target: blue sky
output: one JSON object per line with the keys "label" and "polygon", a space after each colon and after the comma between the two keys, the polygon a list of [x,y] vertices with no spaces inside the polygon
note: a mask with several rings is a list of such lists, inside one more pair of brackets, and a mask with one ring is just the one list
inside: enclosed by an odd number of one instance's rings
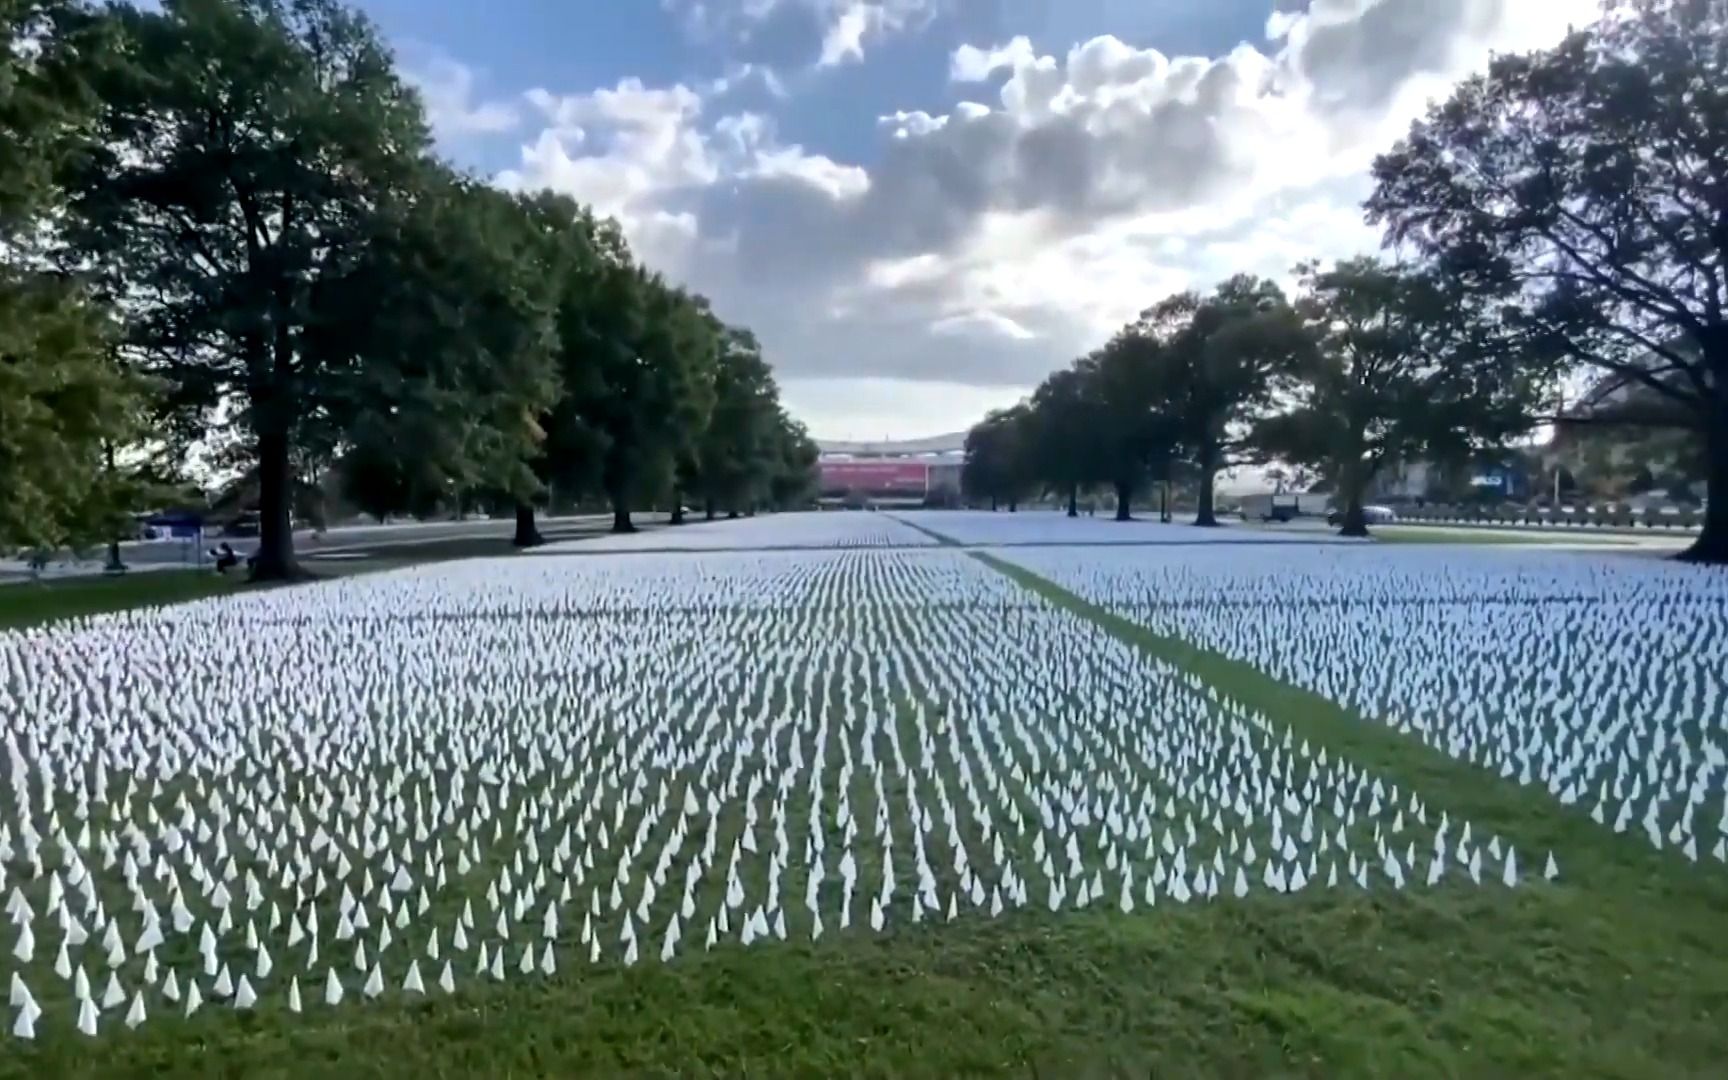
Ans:
{"label": "blue sky", "polygon": [[987,408],[1012,402],[1048,372],[1100,343],[1115,326],[1168,293],[1246,270],[1284,276],[1298,259],[1348,255],[1377,245],[1357,212],[1373,153],[1386,149],[1430,100],[1499,49],[1542,46],[1595,8],[1591,0],[602,0],[361,0],[423,92],[443,152],[508,187],[556,187],[622,220],[641,259],[710,296],[723,316],[757,330],[793,407],[823,437],[917,436],[964,428]]}
{"label": "blue sky", "polygon": [[[938,110],[959,98],[947,78],[948,56],[964,43],[1005,41],[1024,34],[1040,52],[1057,53],[1104,33],[1174,54],[1216,55],[1263,35],[1269,0],[955,0],[917,33],[887,36],[862,62],[817,68],[825,28],[818,8],[793,1],[780,4],[744,37],[690,31],[687,17],[659,0],[499,0],[361,0],[357,5],[374,19],[410,63],[458,57],[475,75],[477,94],[496,97],[516,95],[533,87],[595,88],[634,76],[649,85],[717,79],[742,62],[772,67],[794,92],[778,103],[756,98],[755,105],[774,105],[782,136],[847,160],[868,162],[878,148],[875,117],[901,110]],[[517,146],[507,137],[468,140],[458,155],[476,168],[500,169],[513,163]]]}

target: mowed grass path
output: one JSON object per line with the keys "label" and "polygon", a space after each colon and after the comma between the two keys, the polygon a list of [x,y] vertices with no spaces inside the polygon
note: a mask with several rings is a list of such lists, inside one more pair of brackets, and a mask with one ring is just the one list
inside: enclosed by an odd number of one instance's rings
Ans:
{"label": "mowed grass path", "polygon": [[[107,1024],[97,1040],[45,1023],[37,1043],[4,1042],[0,1076],[886,1075],[1433,1076],[1446,1075],[1709,1076],[1728,1058],[1728,873],[1654,852],[1632,833],[1617,836],[1548,798],[1443,755],[1240,663],[1140,629],[1022,570],[979,556],[1025,586],[1296,729],[1301,736],[1392,777],[1518,845],[1525,881],[1517,890],[1452,884],[1421,892],[1337,890],[1156,907],[1123,917],[1108,905],[1053,917],[1040,911],[825,937],[823,941],[687,952],[669,965],[566,964],[554,978],[492,984],[466,977],[454,996],[325,1009],[315,986],[305,985],[306,1015],[287,1016],[279,999],[247,1014],[213,1002],[189,1022],[157,1013],[136,1033]],[[1559,882],[1542,883],[1539,860],[1550,847],[1562,861]]]}

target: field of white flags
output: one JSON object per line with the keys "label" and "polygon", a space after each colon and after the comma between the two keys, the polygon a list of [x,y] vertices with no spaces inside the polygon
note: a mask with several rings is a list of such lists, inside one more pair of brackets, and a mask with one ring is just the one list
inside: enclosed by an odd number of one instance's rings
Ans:
{"label": "field of white flags", "polygon": [[[1286,902],[1283,894],[1514,886],[1556,873],[1549,853],[1519,851],[1447,811],[1443,793],[1409,790],[1243,709],[958,551],[920,550],[650,554],[474,560],[87,620],[0,638],[0,711],[5,779],[0,788],[0,970],[17,1039],[53,1029],[115,1039],[164,1015],[263,1008],[304,1017],[494,983],[578,977],[591,966],[678,964],[709,950],[762,950],[830,938],[1104,909],[1150,920],[1181,906]],[[1702,743],[1683,762],[1667,751],[1649,780],[1640,763],[1620,781],[1647,798],[1717,774]],[[844,539],[839,520],[865,542],[896,534],[876,515],[828,516],[801,535]],[[1628,701],[1627,731],[1668,731]],[[1108,574],[1140,573],[1125,555]]]}
{"label": "field of white flags", "polygon": [[1231,522],[1217,529],[1198,530],[1191,525],[1191,512],[1170,523],[1159,523],[1155,513],[1139,509],[1133,521],[1115,522],[1109,512],[1070,518],[1061,509],[1035,508],[1016,512],[894,511],[891,516],[932,531],[960,545],[1136,545],[1149,544],[1216,547],[1234,545],[1335,544],[1341,546],[1361,546],[1364,542],[1339,538],[1329,531],[1279,531]]}
{"label": "field of white flags", "polygon": [[1216,549],[1186,551],[1178,557],[1151,549],[1095,551],[1082,561],[1051,551],[1005,551],[1008,559],[1162,635],[1184,639],[1254,665],[1281,681],[1305,687],[1518,784],[1538,785],[1571,811],[1694,861],[1722,862],[1728,825],[1728,575],[1647,558],[1455,548],[1345,549],[1297,546],[1259,560]]}
{"label": "field of white flags", "polygon": [[[929,546],[938,542],[930,536],[886,514],[861,511],[834,511],[819,513],[788,514],[765,518],[722,519],[678,529],[657,529],[630,534],[601,536],[547,545],[542,551],[560,553],[793,549],[866,548]],[[690,522],[698,522],[699,515],[691,515]]]}

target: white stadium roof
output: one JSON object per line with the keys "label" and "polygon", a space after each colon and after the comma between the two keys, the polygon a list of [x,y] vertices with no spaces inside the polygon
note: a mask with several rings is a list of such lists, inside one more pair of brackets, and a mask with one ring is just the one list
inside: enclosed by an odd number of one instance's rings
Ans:
{"label": "white stadium roof", "polygon": [[819,451],[825,455],[878,456],[905,456],[958,453],[963,451],[966,434],[961,432],[916,439],[867,441],[835,440],[817,440]]}

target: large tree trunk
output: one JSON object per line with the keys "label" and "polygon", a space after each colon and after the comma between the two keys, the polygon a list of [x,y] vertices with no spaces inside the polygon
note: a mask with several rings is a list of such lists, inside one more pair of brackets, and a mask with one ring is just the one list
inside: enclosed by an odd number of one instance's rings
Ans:
{"label": "large tree trunk", "polygon": [[713,498],[707,498],[704,504],[704,516],[706,521],[713,521],[716,516],[716,506]]}
{"label": "large tree trunk", "polygon": [[1215,513],[1214,498],[1217,467],[1217,452],[1209,447],[1202,450],[1198,463],[1199,470],[1198,507],[1197,514],[1194,524],[1201,527],[1216,527],[1218,523]]}
{"label": "large tree trunk", "polygon": [[1170,484],[1167,480],[1160,483],[1159,487],[1160,501],[1160,523],[1171,524],[1172,516],[1169,505]]}
{"label": "large tree trunk", "polygon": [[1728,565],[1728,402],[1719,407],[1716,423],[1710,425],[1705,433],[1707,503],[1702,531],[1693,545],[1680,555],[1680,559],[1687,562],[1716,565]]}
{"label": "large tree trunk", "polygon": [[681,491],[674,489],[672,496],[672,505],[669,522],[670,526],[682,526],[685,522],[685,517]]}
{"label": "large tree trunk", "polygon": [[1360,496],[1356,495],[1347,499],[1345,508],[1341,517],[1340,536],[1353,538],[1368,538],[1370,534],[1368,529],[1366,517]]}
{"label": "large tree trunk", "polygon": [[635,533],[637,529],[632,520],[628,499],[622,492],[615,491],[611,497],[614,518],[611,531],[616,534]]}
{"label": "large tree trunk", "polygon": [[1078,506],[1077,502],[1078,494],[1078,484],[1069,485],[1067,507],[1067,516],[1075,519],[1078,515]]}
{"label": "large tree trunk", "polygon": [[1010,499],[1008,506],[1008,511],[1011,513],[1017,513],[1018,507],[1017,499]]}
{"label": "large tree trunk", "polygon": [[993,495],[990,500],[990,511],[993,513],[997,512],[998,508],[998,499]]}
{"label": "large tree trunk", "polygon": [[303,574],[296,561],[293,547],[291,509],[291,467],[289,441],[285,432],[259,433],[258,442],[260,540],[250,575],[253,582],[288,581],[300,579]]}
{"label": "large tree trunk", "polygon": [[513,545],[520,548],[539,546],[545,542],[537,527],[533,505],[526,502],[518,502],[515,509],[515,530],[512,541]]}
{"label": "large tree trunk", "polygon": [[1132,485],[1122,481],[1118,481],[1114,484],[1117,502],[1115,520],[1119,522],[1126,522],[1131,520]]}
{"label": "large tree trunk", "polygon": [[1340,471],[1339,492],[1343,502],[1339,535],[1355,538],[1368,538],[1369,532],[1364,507],[1367,478],[1366,471],[1359,462],[1346,462]]}

